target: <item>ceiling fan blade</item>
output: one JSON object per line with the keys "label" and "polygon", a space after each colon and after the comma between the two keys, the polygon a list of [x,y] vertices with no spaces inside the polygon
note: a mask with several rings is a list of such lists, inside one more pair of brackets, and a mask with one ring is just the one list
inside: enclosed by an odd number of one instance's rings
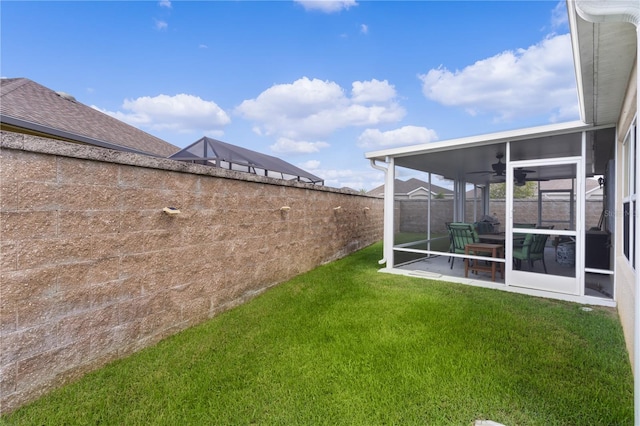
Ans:
{"label": "ceiling fan blade", "polygon": [[491,164],[492,170],[480,171],[476,171],[467,173],[468,175],[473,174],[491,174],[495,176],[500,177],[504,176],[506,168],[506,164],[501,161],[503,157],[503,153],[499,153],[495,155],[499,162]]}
{"label": "ceiling fan blade", "polygon": [[530,170],[522,168],[515,168],[514,171],[514,173],[536,173],[536,170]]}

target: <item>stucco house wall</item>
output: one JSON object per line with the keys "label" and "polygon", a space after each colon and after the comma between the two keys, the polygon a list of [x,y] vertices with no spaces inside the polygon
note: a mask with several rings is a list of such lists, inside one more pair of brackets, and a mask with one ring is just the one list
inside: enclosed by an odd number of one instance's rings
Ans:
{"label": "stucco house wall", "polygon": [[[380,240],[383,232],[383,203],[381,199],[330,188],[270,178],[8,132],[0,132],[0,411],[8,412],[54,388],[108,362],[127,355],[244,302],[276,284]],[[177,207],[181,213],[169,216],[162,208]]]}
{"label": "stucco house wall", "polygon": [[[623,195],[624,164],[619,160],[623,158],[623,143],[634,117],[637,113],[637,81],[635,77],[637,73],[637,57],[634,66],[629,83],[627,87],[625,99],[618,124],[618,132],[616,144],[616,158],[618,162],[616,166],[616,202],[615,221],[616,225],[615,236],[615,272],[617,308],[624,332],[626,344],[632,364],[634,359],[634,351],[633,344],[634,340],[635,286],[635,273],[623,250]],[[640,247],[640,242],[636,242],[636,247]]]}

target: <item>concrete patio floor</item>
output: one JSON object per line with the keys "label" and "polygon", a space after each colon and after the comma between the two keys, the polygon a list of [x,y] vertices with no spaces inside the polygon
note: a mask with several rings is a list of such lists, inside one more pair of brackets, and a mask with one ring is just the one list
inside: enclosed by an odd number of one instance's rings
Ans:
{"label": "concrete patio floor", "polygon": [[[504,284],[504,280],[497,271],[495,283],[491,282],[491,272],[481,272],[471,274],[465,279],[465,270],[463,258],[455,258],[452,269],[449,256],[444,255],[424,258],[396,266],[399,270],[407,272],[412,275],[428,278],[443,279],[450,279],[455,282],[481,281],[490,284]],[[611,300],[613,299],[613,280],[611,275],[587,273],[585,277],[585,295]],[[551,275],[570,276],[574,275],[574,269],[560,264],[556,262],[555,251],[552,247],[547,247],[545,251],[545,261],[547,268],[547,273]],[[532,272],[537,272],[541,274],[541,279],[544,279],[544,270],[541,262],[535,262]],[[529,271],[529,265],[523,263],[522,270]]]}

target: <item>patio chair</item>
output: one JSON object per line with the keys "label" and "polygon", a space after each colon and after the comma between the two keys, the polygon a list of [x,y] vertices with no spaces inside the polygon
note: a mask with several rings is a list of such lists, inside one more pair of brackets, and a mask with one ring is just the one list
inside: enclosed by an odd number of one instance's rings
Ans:
{"label": "patio chair", "polygon": [[541,260],[542,262],[545,274],[547,273],[546,262],[545,264],[544,253],[545,247],[548,235],[534,234],[527,234],[522,246],[514,246],[513,251],[513,257],[517,269],[521,269],[522,261],[528,261],[531,269],[533,268],[535,261]]}
{"label": "patio chair", "polygon": [[[515,233],[513,234],[514,244],[514,248],[518,248],[522,247],[522,244],[526,236],[526,234],[520,233]],[[513,227],[516,228],[535,228],[537,224],[529,223],[513,223]]]}
{"label": "patio chair", "polygon": [[[452,222],[445,222],[445,226],[449,237],[449,252],[452,253],[453,251],[453,240],[450,228],[449,227],[451,223]],[[449,257],[448,259],[448,263],[451,263],[452,261],[452,257]]]}
{"label": "patio chair", "polygon": [[[477,232],[473,224],[469,223],[452,222],[447,225],[450,237],[450,252],[460,254],[465,254],[465,244],[480,243]],[[452,269],[456,257],[451,257],[451,264],[450,268]]]}

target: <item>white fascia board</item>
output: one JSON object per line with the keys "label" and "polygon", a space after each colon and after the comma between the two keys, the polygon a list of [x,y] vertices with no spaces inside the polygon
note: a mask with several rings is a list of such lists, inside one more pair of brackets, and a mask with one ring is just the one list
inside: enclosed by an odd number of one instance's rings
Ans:
{"label": "white fascia board", "polygon": [[586,114],[583,82],[582,77],[582,65],[578,40],[578,16],[575,7],[575,1],[567,0],[566,2],[569,21],[570,35],[571,40],[574,66],[575,77],[577,86],[579,111],[581,120],[585,122],[587,121]]}
{"label": "white fascia board", "polygon": [[558,123],[548,125],[507,131],[436,142],[422,144],[365,153],[366,159],[378,159],[383,161],[387,157],[401,157],[432,152],[445,151],[461,148],[494,144],[505,142],[514,142],[520,140],[565,134],[588,130],[595,130],[594,126],[588,125],[581,121],[572,121],[574,122]]}

